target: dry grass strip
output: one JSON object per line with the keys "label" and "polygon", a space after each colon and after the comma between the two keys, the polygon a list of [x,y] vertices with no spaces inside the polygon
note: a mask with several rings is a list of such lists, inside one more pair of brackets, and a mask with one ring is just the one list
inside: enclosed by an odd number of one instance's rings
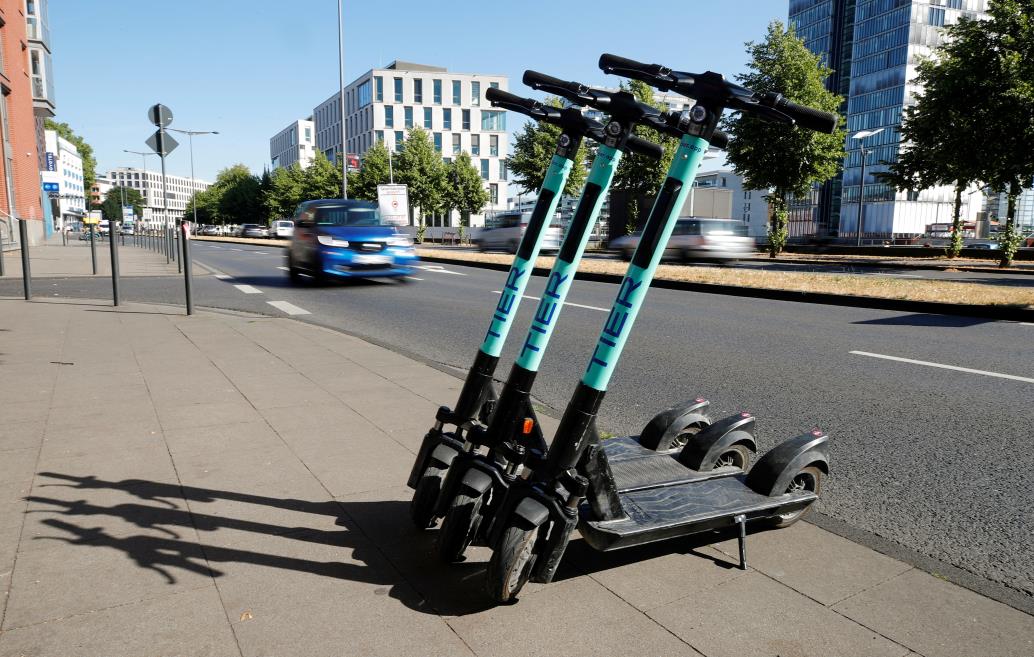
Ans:
{"label": "dry grass strip", "polygon": [[[657,271],[656,278],[665,280],[778,290],[947,303],[985,305],[1008,305],[1034,308],[1034,280],[1030,286],[1006,286],[919,279],[903,279],[890,276],[769,271],[700,266],[661,265]],[[443,258],[460,262],[485,262],[509,265],[512,261],[512,255],[466,252],[461,254],[454,251],[430,248],[417,248],[418,255]],[[623,275],[628,265],[624,262],[586,259],[582,261],[579,271],[593,273]],[[540,257],[535,265],[548,269],[553,265],[554,257]]]}

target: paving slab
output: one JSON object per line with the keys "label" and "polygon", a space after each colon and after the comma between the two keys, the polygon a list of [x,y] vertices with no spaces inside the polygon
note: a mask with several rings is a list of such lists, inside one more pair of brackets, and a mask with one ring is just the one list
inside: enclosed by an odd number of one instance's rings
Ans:
{"label": "paving slab", "polygon": [[997,657],[1028,657],[1034,654],[1034,620],[1031,616],[920,571],[911,570],[897,577],[841,602],[833,607],[837,612],[908,646],[926,657],[956,657],[960,655],[993,655]]}
{"label": "paving slab", "polygon": [[46,657],[54,655],[65,657],[137,657],[143,655],[150,657],[239,657],[240,653],[232,630],[227,623],[225,614],[214,586],[208,584],[203,587],[52,621],[7,631],[0,635],[0,657]]}
{"label": "paving slab", "polygon": [[38,447],[42,439],[46,422],[44,418],[34,420],[0,423],[0,454],[7,451]]}
{"label": "paving slab", "polygon": [[649,611],[647,615],[709,657],[768,657],[775,655],[786,657],[904,657],[910,650],[850,620],[761,574],[753,572],[686,598]]}

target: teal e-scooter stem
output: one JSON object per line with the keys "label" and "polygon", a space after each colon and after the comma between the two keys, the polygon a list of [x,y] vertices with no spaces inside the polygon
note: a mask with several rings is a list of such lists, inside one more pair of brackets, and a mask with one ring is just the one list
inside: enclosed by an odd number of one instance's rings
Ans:
{"label": "teal e-scooter stem", "polygon": [[[496,89],[490,89],[485,96],[495,106],[525,114],[536,120],[558,126],[561,130],[554,155],[544,176],[536,204],[508,274],[499,300],[494,309],[488,330],[468,373],[455,408],[439,407],[433,426],[425,435],[407,482],[415,491],[410,514],[418,528],[428,528],[434,520],[433,512],[445,472],[455,455],[463,450],[466,439],[465,434],[471,427],[489,396],[493,394],[492,379],[505,341],[525,292],[545,232],[555,212],[584,136],[596,124],[574,108],[558,109]],[[451,433],[445,431],[447,423],[456,427]]]}

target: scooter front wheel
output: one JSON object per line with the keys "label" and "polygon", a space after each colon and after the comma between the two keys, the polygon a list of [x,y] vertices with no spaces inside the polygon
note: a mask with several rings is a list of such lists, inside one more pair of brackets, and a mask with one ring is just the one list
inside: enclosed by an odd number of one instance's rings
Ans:
{"label": "scooter front wheel", "polygon": [[424,530],[432,527],[435,522],[434,512],[444,477],[444,470],[430,465],[424,471],[414,493],[410,507],[410,515],[417,529]]}
{"label": "scooter front wheel", "polygon": [[536,550],[539,528],[527,529],[511,525],[507,527],[497,547],[493,553],[486,572],[488,593],[493,600],[500,603],[507,603],[515,601],[516,597],[529,579],[537,557]]}
{"label": "scooter front wheel", "polygon": [[450,563],[461,561],[464,553],[476,535],[482,519],[481,508],[484,500],[483,496],[472,497],[464,494],[459,494],[453,501],[443,521],[438,537],[438,555],[443,562]]}
{"label": "scooter front wheel", "polygon": [[[816,466],[809,466],[804,468],[794,476],[785,492],[790,493],[802,491],[809,491],[819,495],[821,488],[822,472]],[[785,528],[797,522],[811,509],[812,504],[795,511],[775,516],[770,523],[773,528]]]}

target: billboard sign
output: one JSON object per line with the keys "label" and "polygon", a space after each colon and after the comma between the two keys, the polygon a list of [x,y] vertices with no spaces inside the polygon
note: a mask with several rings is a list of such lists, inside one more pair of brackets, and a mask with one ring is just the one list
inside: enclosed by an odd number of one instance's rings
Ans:
{"label": "billboard sign", "polygon": [[378,186],[378,203],[382,221],[385,225],[394,225],[399,226],[408,225],[409,221],[408,204],[408,190],[406,185],[398,184],[383,184]]}
{"label": "billboard sign", "polygon": [[56,159],[54,153],[50,152],[46,152],[45,156],[46,164],[46,171],[56,171]]}

